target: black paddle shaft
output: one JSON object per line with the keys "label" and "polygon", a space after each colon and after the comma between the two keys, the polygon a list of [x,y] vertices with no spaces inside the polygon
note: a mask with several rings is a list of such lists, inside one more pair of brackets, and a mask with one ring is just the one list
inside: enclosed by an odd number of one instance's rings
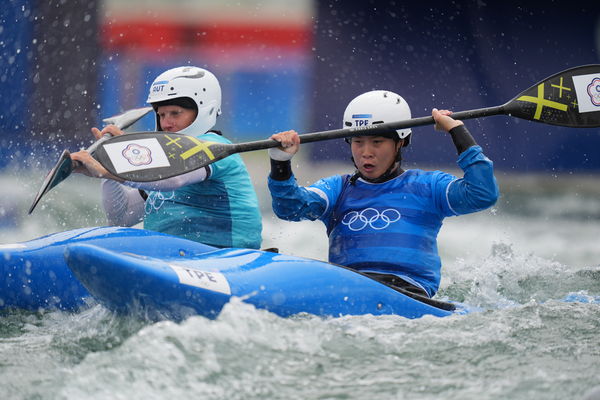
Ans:
{"label": "black paddle shaft", "polygon": [[[361,136],[375,136],[395,130],[435,124],[433,117],[422,117],[401,121],[358,127],[324,131],[304,134],[299,135],[301,144],[333,139]],[[463,120],[491,116],[495,115],[506,114],[506,104],[501,106],[491,107],[458,112],[452,114],[453,119]],[[256,141],[235,144],[228,146],[231,150],[230,154],[252,151],[271,148],[279,146],[279,142],[271,139]]]}
{"label": "black paddle shaft", "polygon": [[[99,146],[94,156],[110,173],[124,180],[140,182],[154,181],[175,176],[201,168],[234,154],[277,147],[281,144],[275,140],[269,139],[235,144],[201,140],[191,136],[177,133],[159,132],[138,132],[111,138]],[[340,138],[359,136],[372,136],[403,128],[435,124],[433,117],[422,117],[399,121],[367,126],[317,132],[299,135],[301,143],[307,143]],[[164,153],[164,158],[169,160],[161,165],[152,164],[157,160],[156,154],[147,149],[140,150],[147,156],[141,163],[132,153],[131,148],[141,149],[145,146],[138,141],[146,141],[150,139],[154,141]],[[492,107],[454,113],[452,116],[459,119],[475,118],[505,113],[505,106]],[[116,149],[107,151],[106,144],[119,145]],[[129,167],[134,160],[139,166]]]}

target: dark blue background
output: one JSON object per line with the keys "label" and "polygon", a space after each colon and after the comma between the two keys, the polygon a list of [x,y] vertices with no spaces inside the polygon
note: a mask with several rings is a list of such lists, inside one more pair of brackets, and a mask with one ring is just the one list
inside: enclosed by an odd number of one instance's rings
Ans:
{"label": "dark blue background", "polygon": [[[514,1],[437,1],[415,2],[391,1],[320,1],[316,28],[316,54],[313,127],[320,130],[340,128],[343,111],[350,100],[361,93],[372,89],[387,89],[401,94],[410,104],[413,117],[429,116],[433,107],[459,111],[503,104],[522,91],[554,73],[579,65],[599,63],[598,47],[600,43],[600,2],[570,1],[518,2]],[[503,116],[495,116],[466,122],[474,136],[499,169],[524,172],[534,170],[561,171],[600,170],[600,129],[572,129],[545,125]],[[451,141],[429,127],[413,128],[413,146],[405,155],[405,161],[431,165],[454,163],[456,156]],[[341,140],[311,146],[316,159],[338,157]]]}

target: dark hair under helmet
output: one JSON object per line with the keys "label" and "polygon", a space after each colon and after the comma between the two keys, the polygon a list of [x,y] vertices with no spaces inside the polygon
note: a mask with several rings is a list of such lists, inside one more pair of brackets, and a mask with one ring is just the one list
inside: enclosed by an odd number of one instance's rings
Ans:
{"label": "dark hair under helmet", "polygon": [[170,105],[179,106],[183,108],[197,111],[198,109],[197,105],[196,105],[195,101],[190,98],[186,97],[181,97],[179,98],[175,98],[153,103],[151,104],[155,111],[161,106],[168,106]]}

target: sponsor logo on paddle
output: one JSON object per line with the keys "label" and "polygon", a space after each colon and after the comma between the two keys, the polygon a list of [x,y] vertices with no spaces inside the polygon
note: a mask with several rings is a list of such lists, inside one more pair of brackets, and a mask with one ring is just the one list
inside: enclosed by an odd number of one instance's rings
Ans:
{"label": "sponsor logo on paddle", "polygon": [[580,113],[600,111],[600,75],[596,74],[589,74],[587,75],[573,76],[573,80],[577,96],[578,107]]}
{"label": "sponsor logo on paddle", "polygon": [[590,96],[592,103],[596,106],[600,106],[600,78],[595,78],[590,85],[588,85],[587,91]]}
{"label": "sponsor logo on paddle", "polygon": [[145,165],[149,165],[152,161],[152,155],[150,150],[146,147],[140,146],[136,144],[129,144],[122,152],[123,156],[127,159],[129,163],[135,166]]}
{"label": "sponsor logo on paddle", "polygon": [[218,272],[203,271],[192,268],[170,264],[169,265],[177,275],[180,283],[229,295],[231,295],[231,290],[228,282],[224,275]]}
{"label": "sponsor logo on paddle", "polygon": [[165,167],[169,167],[170,163],[165,152],[156,138],[150,138],[148,139],[140,139],[107,144],[103,145],[104,148],[117,173],[122,173],[153,168]]}

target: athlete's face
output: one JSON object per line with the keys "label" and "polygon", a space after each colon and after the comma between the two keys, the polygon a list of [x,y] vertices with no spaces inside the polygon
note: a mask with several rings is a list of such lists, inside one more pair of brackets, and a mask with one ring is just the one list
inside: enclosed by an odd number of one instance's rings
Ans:
{"label": "athlete's face", "polygon": [[189,109],[174,105],[169,105],[165,106],[160,106],[157,108],[157,112],[162,130],[166,132],[178,132],[190,126],[194,121],[197,115],[197,111],[195,110]]}
{"label": "athlete's face", "polygon": [[402,144],[402,141],[397,142],[390,138],[377,136],[364,136],[362,137],[353,137],[351,143],[351,149],[354,161],[359,171],[365,178],[372,179],[378,178],[382,175],[395,163],[397,151]]}

